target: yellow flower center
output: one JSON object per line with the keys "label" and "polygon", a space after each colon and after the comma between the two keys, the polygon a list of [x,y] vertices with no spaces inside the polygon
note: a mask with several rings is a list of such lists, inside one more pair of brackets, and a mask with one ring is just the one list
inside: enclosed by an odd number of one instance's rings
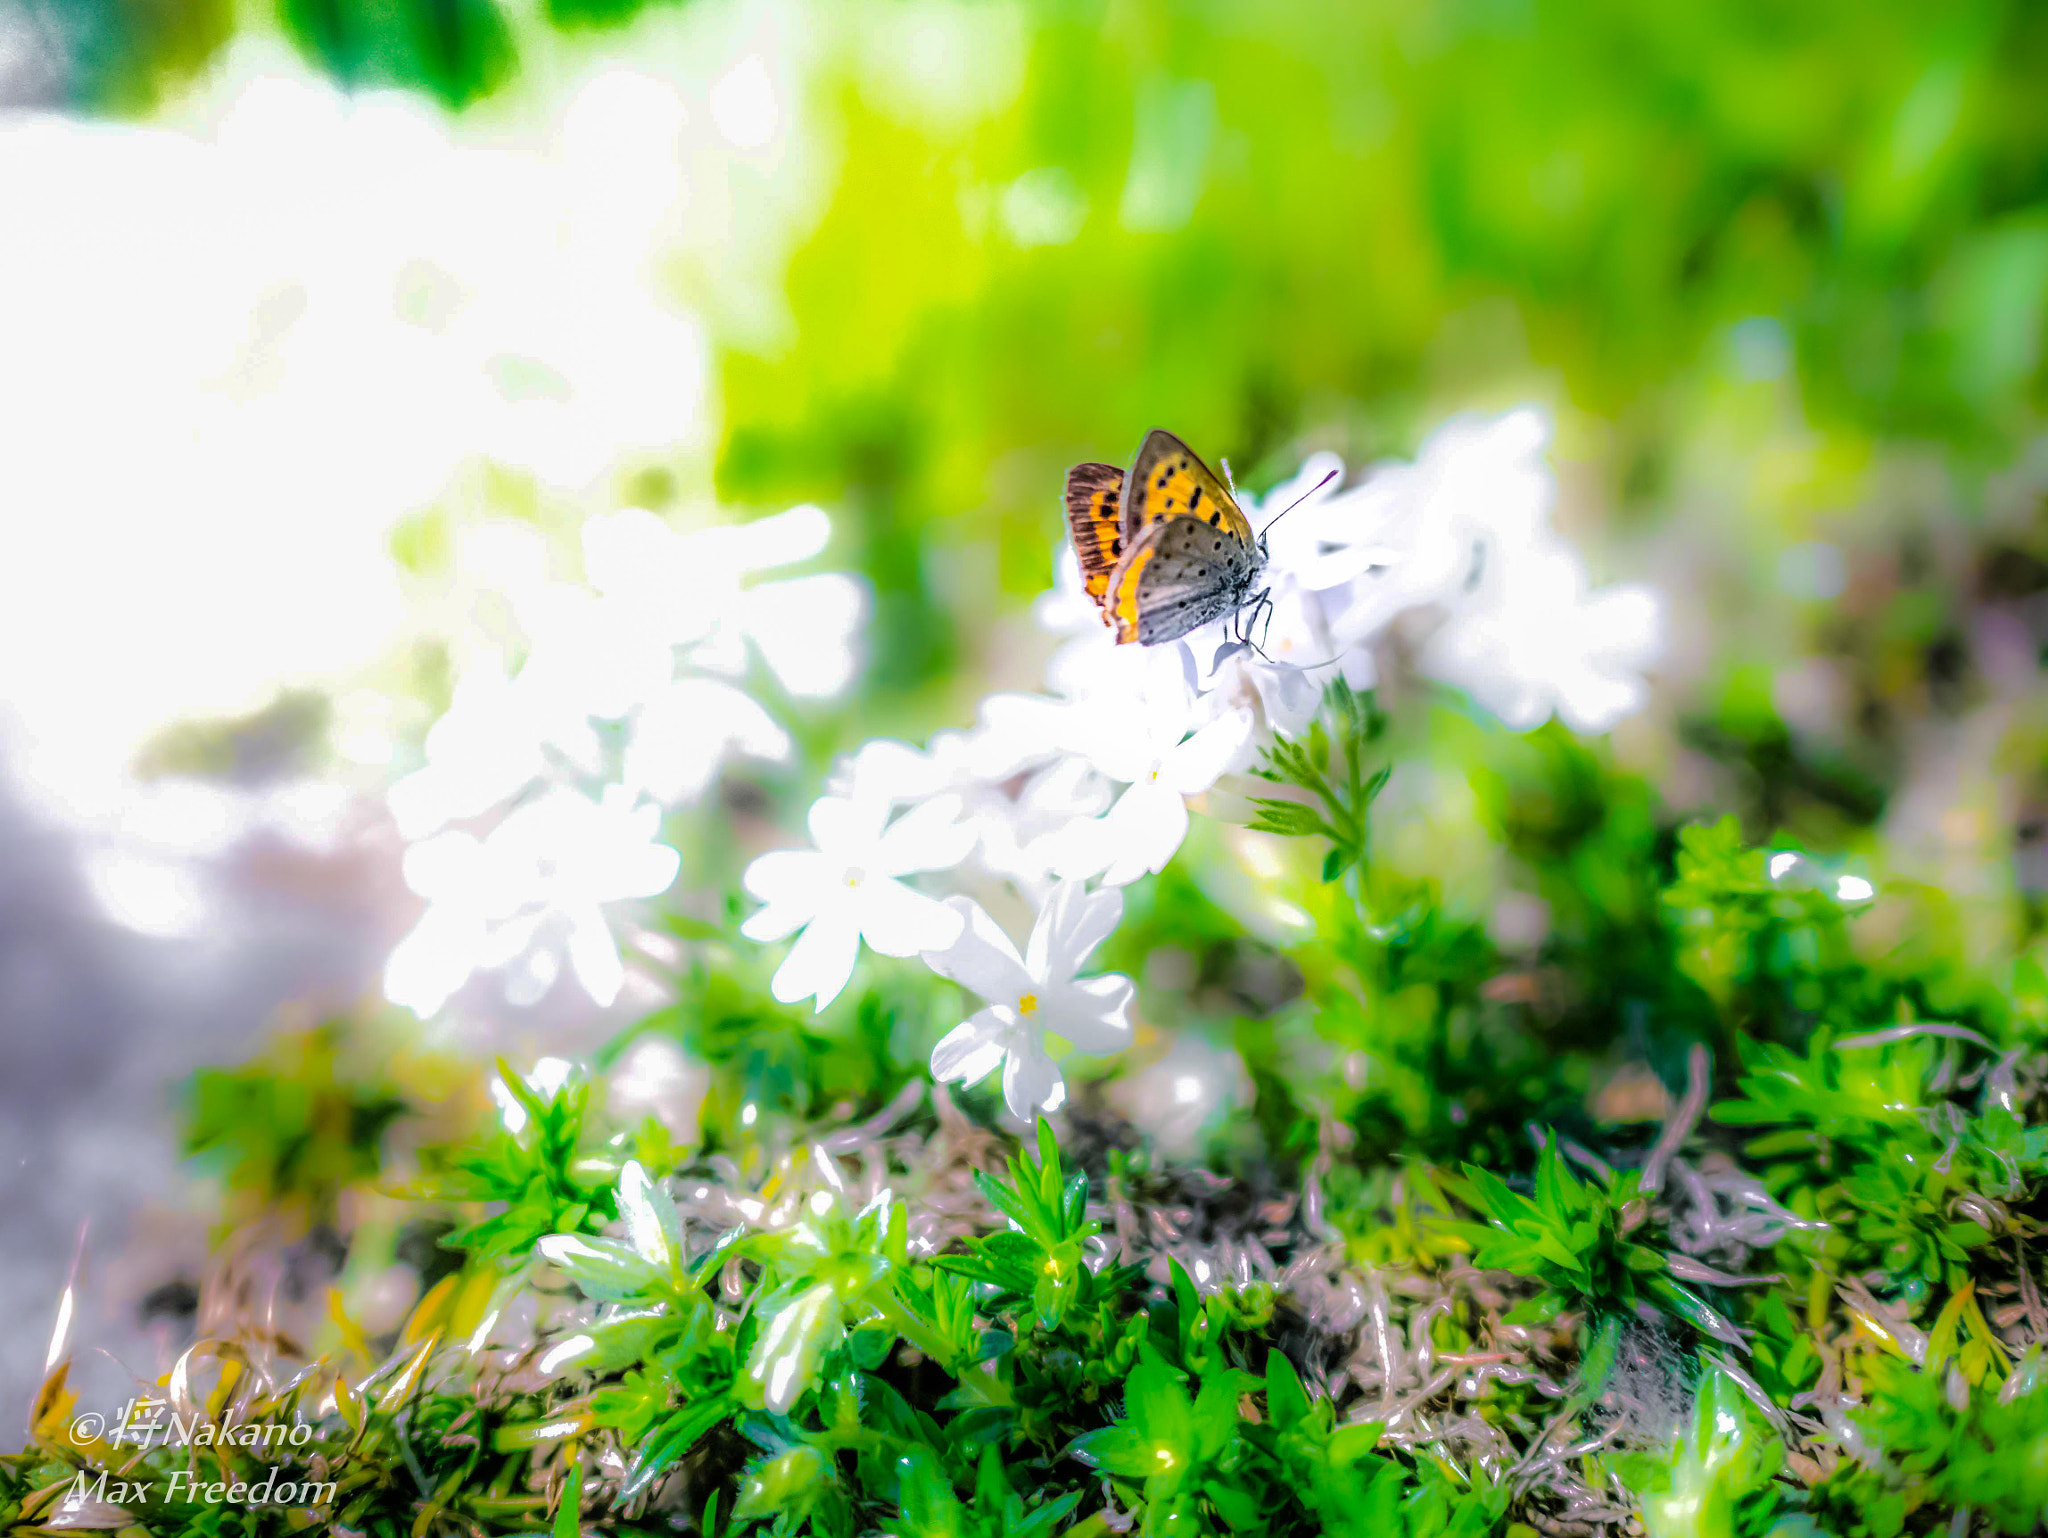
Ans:
{"label": "yellow flower center", "polygon": [[851,888],[858,888],[864,880],[865,872],[857,867],[846,870],[845,877],[845,883]]}
{"label": "yellow flower center", "polygon": [[1034,993],[1026,993],[1020,997],[1017,1007],[1021,1014],[1028,1017],[1036,1013],[1039,1006],[1038,996]]}

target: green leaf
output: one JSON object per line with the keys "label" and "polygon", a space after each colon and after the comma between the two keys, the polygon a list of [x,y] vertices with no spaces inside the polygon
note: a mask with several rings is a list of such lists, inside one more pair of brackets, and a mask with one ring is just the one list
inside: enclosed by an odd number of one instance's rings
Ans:
{"label": "green leaf", "polygon": [[744,1381],[756,1401],[775,1414],[787,1413],[804,1390],[814,1382],[823,1354],[843,1336],[844,1303],[836,1287],[821,1282],[804,1290],[775,1313],[759,1336],[745,1366]]}
{"label": "green leaf", "polygon": [[1295,1426],[1307,1417],[1311,1401],[1292,1362],[1282,1350],[1274,1346],[1268,1350],[1266,1366],[1266,1392],[1268,1417],[1275,1425],[1285,1429]]}
{"label": "green leaf", "polygon": [[726,1395],[718,1395],[682,1407],[662,1422],[644,1443],[628,1467],[614,1504],[620,1507],[630,1502],[677,1463],[702,1437],[731,1414],[733,1406]]}
{"label": "green leaf", "polygon": [[964,1538],[968,1532],[966,1511],[933,1454],[926,1448],[916,1446],[897,1460],[899,1495],[899,1521],[894,1527],[894,1538]]}
{"label": "green leaf", "polygon": [[1192,1412],[1192,1427],[1196,1454],[1205,1461],[1215,1459],[1235,1435],[1238,1425],[1238,1403],[1240,1395],[1257,1384],[1257,1379],[1235,1369],[1224,1369],[1202,1380]]}
{"label": "green leaf", "polygon": [[588,1238],[573,1234],[553,1234],[538,1240],[537,1250],[589,1297],[597,1301],[622,1302],[642,1299],[656,1278],[655,1268],[635,1250],[620,1242],[604,1238]]}
{"label": "green leaf", "polygon": [[1070,1445],[1069,1452],[1082,1462],[1111,1474],[1132,1478],[1147,1478],[1171,1467],[1172,1455],[1170,1451],[1164,1453],[1135,1425],[1125,1421],[1082,1435]]}
{"label": "green leaf", "polygon": [[814,1447],[802,1443],[754,1464],[745,1477],[733,1513],[734,1521],[748,1521],[780,1516],[793,1517],[809,1512],[835,1483],[835,1470],[827,1454]]}
{"label": "green leaf", "polygon": [[1367,1456],[1379,1445],[1385,1427],[1379,1422],[1363,1422],[1338,1427],[1330,1436],[1327,1446],[1330,1461],[1339,1466],[1348,1466]]}
{"label": "green leaf", "polygon": [[655,1184],[638,1160],[627,1160],[618,1183],[618,1205],[633,1250],[664,1278],[680,1283],[687,1282],[679,1213],[667,1192]]}
{"label": "green leaf", "polygon": [[583,1466],[579,1457],[572,1457],[568,1473],[552,1525],[552,1538],[578,1538],[581,1525],[581,1504],[583,1485]]}

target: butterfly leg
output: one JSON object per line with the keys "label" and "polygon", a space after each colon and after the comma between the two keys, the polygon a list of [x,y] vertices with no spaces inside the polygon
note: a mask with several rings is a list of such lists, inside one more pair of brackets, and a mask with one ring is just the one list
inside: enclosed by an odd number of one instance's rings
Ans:
{"label": "butterfly leg", "polygon": [[[1245,639],[1265,662],[1272,660],[1265,650],[1263,643],[1269,636],[1275,604],[1270,589],[1263,589],[1246,612],[1248,616],[1245,622]],[[1264,619],[1264,627],[1258,642],[1251,641],[1250,633],[1262,615]]]}

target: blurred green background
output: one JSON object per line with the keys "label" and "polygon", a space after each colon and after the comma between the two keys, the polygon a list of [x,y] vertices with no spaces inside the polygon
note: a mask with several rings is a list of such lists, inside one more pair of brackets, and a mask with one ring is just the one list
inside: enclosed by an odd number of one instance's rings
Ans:
{"label": "blurred green background", "polygon": [[[1408,451],[1450,411],[1536,400],[1557,418],[1563,525],[1592,549],[1596,577],[1659,581],[1675,613],[1658,742],[1634,750],[1685,801],[1743,796],[1756,824],[1873,824],[1915,773],[1918,724],[2004,703],[1982,746],[2008,777],[1962,841],[2000,861],[2039,834],[2035,678],[2048,584],[2042,355],[2048,240],[2048,8],[2016,4],[1637,4],[1450,0],[1424,5],[1071,3],[929,0],[777,5],[499,0],[7,0],[46,43],[41,98],[75,110],[145,116],[178,97],[242,31],[280,32],[309,64],[352,88],[399,85],[482,124],[508,120],[577,60],[610,55],[679,81],[689,111],[701,111],[713,57],[740,35],[764,37],[785,100],[774,151],[716,167],[714,210],[661,276],[710,341],[715,454],[699,472],[735,505],[828,504],[877,591],[868,719],[929,730],[934,692],[966,701],[1004,671],[1010,631],[981,623],[997,590],[1015,613],[1046,582],[1060,469],[1078,457],[1122,458],[1147,426],[1166,423],[1261,486],[1324,446],[1357,463]],[[622,469],[621,496],[658,504],[691,474],[657,463]]]}
{"label": "blurred green background", "polygon": [[[595,440],[611,461],[574,493],[464,441],[475,474],[424,473],[365,517],[409,583],[401,642],[450,620],[454,536],[478,516],[526,520],[569,548],[582,515],[632,503],[695,517],[710,496],[744,513],[815,500],[834,514],[834,561],[873,584],[870,667],[855,699],[801,719],[802,765],[770,786],[793,818],[833,747],[964,724],[991,687],[1035,687],[1046,642],[1027,615],[1051,575],[1065,465],[1128,456],[1147,427],[1166,426],[1261,490],[1325,448],[1356,466],[1411,453],[1451,413],[1537,402],[1555,420],[1560,522],[1600,581],[1649,581],[1668,603],[1670,644],[1651,706],[1591,752],[1426,711],[1414,752],[1469,796],[1386,837],[1391,862],[1444,880],[1462,922],[1480,913],[1503,847],[1535,869],[1566,945],[1609,976],[1527,1060],[1568,1079],[1669,968],[1656,908],[1678,822],[1733,808],[1751,841],[1784,837],[1945,891],[1944,924],[1873,940],[1981,959],[2010,954],[2048,929],[2048,446],[2043,349],[2048,313],[2048,6],[1992,3],[1448,0],[1411,4],[877,0],[0,0],[0,105],[206,135],[255,81],[316,73],[354,93],[399,89],[466,152],[500,141],[547,162],[570,101],[602,110],[609,66],[671,87],[684,115],[676,220],[651,279],[706,344],[702,412]],[[348,378],[289,398],[318,427],[232,491],[252,531],[299,516],[339,462],[398,458]],[[264,713],[157,739],[143,772],[236,770],[235,743],[318,737],[332,673]],[[290,340],[292,246],[214,313],[251,332],[217,420],[262,437],[267,327]],[[403,648],[353,693],[395,697],[379,791],[448,696],[448,651]],[[434,276],[374,231],[364,287],[392,335],[439,316]],[[307,203],[370,207],[312,132],[259,146]],[[174,296],[111,341],[96,312],[71,318],[80,344],[177,360],[211,340],[181,331]],[[1208,910],[1171,874],[1130,922],[1129,969]],[[1507,1079],[1477,1053],[1454,1084],[1433,1058],[1412,1071],[1418,1120]],[[339,244],[314,300],[327,343],[353,328],[353,251]],[[110,238],[109,288],[129,287],[154,264],[155,206]],[[8,203],[9,175],[48,146],[27,132],[0,140],[0,250],[39,235]],[[216,500],[206,475],[165,476],[164,501],[121,494],[158,525]],[[123,408],[183,425],[180,374],[166,364]],[[59,453],[66,492],[139,453],[114,430],[107,461]],[[286,548],[260,581],[319,589],[331,568]],[[625,327],[590,340],[603,366],[669,343]],[[10,540],[63,512],[26,492],[9,497]],[[545,295],[553,270],[533,258],[498,294]],[[68,724],[105,692],[66,686],[45,713]],[[104,650],[124,670],[177,625]],[[256,618],[237,644],[268,657],[279,624]],[[511,303],[468,364],[495,369]],[[264,183],[239,185],[259,236]],[[1675,1084],[1686,1017],[1660,1060]],[[1392,1009],[1388,1040],[1428,1039]],[[506,384],[546,395],[554,378],[533,371]],[[177,592],[190,615],[239,609]],[[1220,924],[1202,954],[1237,944]]]}

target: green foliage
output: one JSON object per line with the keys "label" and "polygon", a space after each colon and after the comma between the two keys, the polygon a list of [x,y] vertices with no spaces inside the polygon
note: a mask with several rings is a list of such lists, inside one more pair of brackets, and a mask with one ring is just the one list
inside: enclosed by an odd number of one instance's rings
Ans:
{"label": "green foliage", "polygon": [[501,1058],[497,1073],[522,1115],[516,1131],[503,1127],[476,1145],[431,1151],[429,1171],[414,1193],[431,1200],[504,1206],[445,1238],[443,1244],[468,1251],[477,1263],[517,1264],[547,1235],[595,1232],[618,1215],[611,1188],[618,1166],[614,1159],[585,1147],[591,1085],[574,1075],[544,1102]]}
{"label": "green foliage", "polygon": [[1051,1128],[1041,1120],[1036,1163],[1023,1151],[1012,1161],[1010,1182],[997,1181],[977,1171],[974,1182],[993,1205],[1014,1227],[975,1244],[967,1256],[941,1258],[940,1268],[999,1289],[997,1297],[1030,1303],[1036,1328],[1047,1331],[1059,1329],[1075,1306],[1104,1302],[1118,1279],[1099,1285],[1097,1275],[1084,1265],[1084,1243],[1101,1229],[1099,1224],[1082,1220],[1089,1181],[1083,1172],[1065,1179]]}
{"label": "green foliage", "polygon": [[379,1140],[386,1129],[408,1109],[397,1087],[378,1078],[354,1079],[339,1064],[341,1027],[332,1022],[313,1030],[278,1034],[264,1058],[237,1069],[203,1068],[193,1075],[187,1095],[181,1151],[218,1170],[240,1211],[291,1210],[308,1223],[328,1221],[343,1188],[375,1178],[381,1167]]}
{"label": "green foliage", "polygon": [[2004,1105],[1970,1112],[1930,1086],[1957,1081],[1963,1058],[1976,1055],[1968,1038],[1920,1036],[1894,1040],[1836,1040],[1824,1032],[1803,1056],[1771,1044],[1744,1046],[1744,1070],[1736,1097],[1719,1102],[1709,1112],[1715,1121],[1751,1132],[1742,1149],[1772,1193],[1801,1216],[1829,1224],[1825,1238],[1796,1235],[1791,1244],[1845,1271],[1882,1270],[1891,1285],[1920,1294],[1937,1285],[1959,1286],[1967,1276],[1972,1253],[1989,1243],[2007,1205],[2029,1193],[2048,1169],[2048,1128],[2028,1125]]}
{"label": "green foliage", "polygon": [[[1816,1026],[1853,1024],[1882,1002],[1870,992],[1866,972],[1849,946],[1844,903],[1808,878],[1797,854],[1747,846],[1732,815],[1712,825],[1682,829],[1676,877],[1664,895],[1676,922],[1680,966],[1712,997],[1726,1019],[1763,1038],[1800,1042]],[[1788,867],[1783,878],[1771,874],[1773,860]]]}
{"label": "green foliage", "polygon": [[915,1448],[905,1455],[900,1466],[900,1511],[893,1538],[1050,1538],[1079,1503],[1082,1493],[1073,1490],[1032,1508],[1015,1492],[994,1445],[983,1447],[969,1498],[962,1502],[938,1457],[925,1448]]}
{"label": "green foliage", "polygon": [[1775,1532],[1791,1534],[1778,1524],[1791,1503],[1789,1490],[1775,1478],[1784,1462],[1784,1447],[1727,1374],[1710,1370],[1698,1385],[1692,1422],[1664,1458],[1642,1453],[1620,1460],[1629,1483],[1640,1499],[1646,1538],[1762,1538]]}
{"label": "green foliage", "polygon": [[[1566,1311],[1583,1313],[1601,1329],[1633,1314],[1639,1300],[1649,1301],[1712,1338],[1731,1343],[1741,1342],[1733,1324],[1698,1292],[1672,1279],[1665,1250],[1644,1240],[1659,1238],[1649,1226],[1651,1213],[1638,1171],[1608,1172],[1595,1180],[1581,1180],[1571,1172],[1553,1136],[1538,1158],[1532,1197],[1512,1192],[1499,1178],[1473,1165],[1465,1169],[1473,1201],[1490,1226],[1460,1225],[1476,1242],[1474,1264],[1509,1271],[1538,1281],[1544,1290],[1508,1315],[1515,1323],[1542,1320]],[[1601,1373],[1588,1368],[1596,1388]]]}
{"label": "green foliage", "polygon": [[1853,1416],[1861,1441],[1814,1490],[1815,1507],[1828,1531],[1850,1538],[1895,1538],[1968,1511],[2000,1534],[2035,1533],[2048,1519],[2048,1395],[2041,1392],[2038,1357],[2029,1361],[2022,1391],[2009,1396],[1966,1384],[1950,1364],[1930,1362],[1925,1368],[1881,1357],[1871,1364],[1869,1402]]}
{"label": "green foliage", "polygon": [[[1252,829],[1290,836],[1321,836],[1331,843],[1321,870],[1325,883],[1366,864],[1369,851],[1369,809],[1392,773],[1386,765],[1367,771],[1369,751],[1385,731],[1385,720],[1369,694],[1359,694],[1340,678],[1328,686],[1322,711],[1311,722],[1303,739],[1278,738],[1266,752],[1264,765],[1254,772],[1270,781],[1298,788],[1320,805],[1293,799],[1258,799]],[[1340,763],[1333,769],[1333,737]]]}
{"label": "green foliage", "polygon": [[348,87],[395,86],[417,89],[452,107],[463,106],[493,91],[511,75],[516,61],[512,34],[495,0],[279,0],[279,13],[292,40],[320,68]]}
{"label": "green foliage", "polygon": [[[1150,1534],[1261,1528],[1278,1532],[1477,1534],[1493,1530],[1506,1492],[1449,1482],[1441,1468],[1375,1453],[1377,1426],[1339,1426],[1329,1397],[1310,1398],[1286,1355],[1269,1342],[1277,1321],[1270,1288],[1200,1290],[1176,1262],[1163,1295],[1149,1295],[1137,1268],[1101,1256],[1085,1172],[1068,1172],[1049,1126],[1041,1121],[1035,1149],[1019,1150],[1003,1178],[975,1175],[999,1225],[926,1262],[907,1254],[903,1204],[880,1199],[851,1212],[823,1186],[796,1206],[788,1222],[728,1236],[692,1255],[674,1198],[635,1161],[625,1164],[614,1199],[621,1236],[565,1232],[541,1238],[535,1252],[595,1307],[544,1359],[573,1397],[496,1431],[498,1450],[541,1449],[563,1436],[613,1432],[625,1456],[610,1508],[625,1512],[676,1469],[754,1448],[719,1501],[732,1530],[847,1537],[879,1527],[902,1538],[1047,1538],[1102,1501],[1100,1479],[1110,1480]],[[741,1282],[743,1302],[707,1285],[715,1275]]]}

